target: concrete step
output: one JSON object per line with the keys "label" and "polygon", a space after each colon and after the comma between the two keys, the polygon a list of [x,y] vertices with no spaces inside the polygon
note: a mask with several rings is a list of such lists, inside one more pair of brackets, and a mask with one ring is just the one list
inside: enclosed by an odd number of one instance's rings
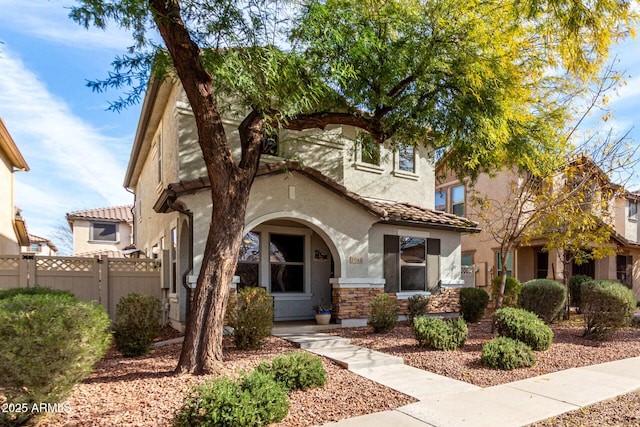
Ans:
{"label": "concrete step", "polygon": [[323,333],[280,333],[274,335],[294,343],[303,349],[334,347],[342,347],[350,345],[350,340],[345,338]]}
{"label": "concrete step", "polygon": [[373,367],[399,365],[404,364],[403,358],[389,355],[372,350],[351,345],[338,347],[310,348],[307,351],[326,357],[344,367],[350,370],[355,370]]}

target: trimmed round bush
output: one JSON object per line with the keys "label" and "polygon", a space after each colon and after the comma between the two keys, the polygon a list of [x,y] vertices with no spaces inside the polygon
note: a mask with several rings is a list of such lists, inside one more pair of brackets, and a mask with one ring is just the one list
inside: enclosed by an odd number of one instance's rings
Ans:
{"label": "trimmed round bush", "polygon": [[[505,287],[502,304],[503,307],[516,307],[518,302],[518,298],[521,291],[522,287],[521,283],[514,277],[508,276],[505,283]],[[500,284],[501,280],[501,276],[498,276],[493,279],[492,296],[494,301],[498,300]]]}
{"label": "trimmed round bush", "polygon": [[611,281],[603,280],[601,281],[592,281],[583,283],[581,287],[581,309],[585,323],[584,337],[596,340],[607,340],[615,330],[630,325],[637,305],[637,301],[633,292],[624,285]]}
{"label": "trimmed round bush", "polygon": [[396,300],[390,297],[388,294],[384,293],[373,299],[370,306],[370,316],[367,324],[372,327],[375,333],[383,333],[392,330],[396,325],[399,311]]}
{"label": "trimmed round bush", "polygon": [[510,370],[525,367],[531,367],[535,365],[536,361],[535,355],[530,347],[520,341],[505,337],[498,337],[491,340],[484,345],[482,349],[481,362],[483,366],[495,369]]}
{"label": "trimmed round bush", "polygon": [[447,351],[454,350],[463,346],[468,336],[468,329],[466,324],[462,318],[458,318],[454,320],[445,320],[437,318],[431,318],[419,317],[414,319],[413,327],[414,335],[420,346],[437,350],[442,350]]}
{"label": "trimmed round bush", "polygon": [[275,357],[271,362],[263,362],[255,369],[259,372],[268,373],[279,383],[285,386],[288,391],[301,390],[323,386],[326,382],[326,371],[324,368],[320,357],[312,355],[306,352],[292,352],[287,354]]}
{"label": "trimmed round bush", "polygon": [[114,341],[117,349],[126,357],[132,357],[144,355],[150,351],[153,341],[158,335],[160,330],[161,312],[161,301],[153,296],[141,294],[133,293],[121,298],[116,307],[116,315],[113,327],[113,331]]}
{"label": "trimmed round bush", "polygon": [[483,317],[489,302],[489,296],[487,292],[482,289],[476,288],[462,288],[460,291],[459,301],[460,305],[460,312],[466,322],[473,323],[479,322]]}
{"label": "trimmed round bush", "polygon": [[[73,386],[86,378],[96,362],[100,360],[110,344],[109,317],[102,306],[82,302],[71,296],[45,293],[30,295],[19,294],[0,300],[0,389],[7,403],[25,404],[30,408],[35,404],[45,403],[50,404],[62,403],[70,396]],[[31,412],[16,413],[0,412],[0,426],[22,425],[36,414]]]}
{"label": "trimmed round bush", "polygon": [[553,340],[553,332],[536,314],[522,309],[507,307],[496,311],[493,316],[497,329],[498,335],[518,340],[526,344],[534,350],[545,351],[549,349]]}
{"label": "trimmed round bush", "polygon": [[235,297],[230,298],[227,314],[229,324],[234,330],[233,335],[235,344],[238,349],[245,350],[251,350],[260,348],[264,341],[264,339],[270,335],[273,328],[274,311],[272,298],[266,290],[260,287],[246,287],[237,291]]}
{"label": "trimmed round bush", "polygon": [[262,426],[278,422],[285,418],[288,413],[289,405],[285,387],[274,380],[272,376],[266,373],[254,371],[250,376],[244,375],[237,381],[223,377],[215,378],[192,389],[173,419],[173,426],[184,427],[198,426],[207,427],[225,427]]}
{"label": "trimmed round bush", "polygon": [[408,309],[407,318],[410,324],[412,324],[414,318],[425,315],[426,314],[429,300],[429,297],[424,295],[414,295],[407,299],[407,307]]}
{"label": "trimmed round bush", "polygon": [[519,299],[520,307],[537,315],[546,323],[550,323],[562,312],[566,299],[566,290],[563,284],[556,281],[547,279],[534,279],[523,284]]}

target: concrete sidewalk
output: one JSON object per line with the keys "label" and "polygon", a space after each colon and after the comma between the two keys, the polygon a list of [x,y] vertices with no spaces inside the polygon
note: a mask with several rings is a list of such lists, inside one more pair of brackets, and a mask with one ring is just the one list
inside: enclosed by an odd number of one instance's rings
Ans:
{"label": "concrete sidewalk", "polygon": [[415,398],[420,401],[396,409],[338,421],[326,426],[353,427],[404,427],[431,426],[435,427],[454,426],[522,426],[640,389],[640,357],[561,371],[493,387],[483,388],[404,365],[401,358],[350,345],[347,339],[308,330],[302,331],[282,329],[273,334],[298,344],[308,351],[330,358],[355,373]]}

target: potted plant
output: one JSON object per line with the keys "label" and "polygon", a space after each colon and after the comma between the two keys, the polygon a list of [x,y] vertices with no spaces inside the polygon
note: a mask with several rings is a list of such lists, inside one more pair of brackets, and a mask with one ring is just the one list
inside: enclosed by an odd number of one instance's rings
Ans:
{"label": "potted plant", "polygon": [[315,313],[315,317],[317,324],[322,325],[329,324],[331,317],[332,303],[327,303],[322,302],[317,305],[313,307]]}

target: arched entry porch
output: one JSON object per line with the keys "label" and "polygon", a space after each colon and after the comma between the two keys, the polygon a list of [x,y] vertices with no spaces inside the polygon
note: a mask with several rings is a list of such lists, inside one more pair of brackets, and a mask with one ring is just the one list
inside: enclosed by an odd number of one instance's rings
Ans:
{"label": "arched entry porch", "polygon": [[341,273],[341,256],[333,238],[310,218],[283,213],[264,216],[256,219],[247,224],[240,252],[236,274],[240,279],[239,286],[260,286],[268,290],[274,298],[275,320],[298,320],[314,318],[313,306],[331,301],[332,295],[331,278]]}

